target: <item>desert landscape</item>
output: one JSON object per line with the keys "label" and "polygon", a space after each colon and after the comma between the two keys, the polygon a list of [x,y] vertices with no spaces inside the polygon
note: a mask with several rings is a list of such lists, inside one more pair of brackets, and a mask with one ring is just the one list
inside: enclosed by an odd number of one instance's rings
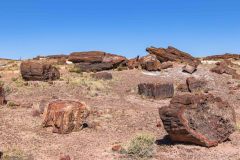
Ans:
{"label": "desert landscape", "polygon": [[128,59],[123,56],[99,51],[76,52],[65,55],[41,56],[26,60],[20,60],[0,59],[0,143],[1,159],[6,160],[127,160],[133,159],[174,160],[240,160],[240,54],[228,54],[197,58],[190,55],[173,47],[163,48],[148,47],[146,56]]}

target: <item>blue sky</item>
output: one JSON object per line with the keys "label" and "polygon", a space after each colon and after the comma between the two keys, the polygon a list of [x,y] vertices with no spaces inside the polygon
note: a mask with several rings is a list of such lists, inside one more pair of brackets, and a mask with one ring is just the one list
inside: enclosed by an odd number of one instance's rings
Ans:
{"label": "blue sky", "polygon": [[171,45],[190,53],[195,56],[202,56],[227,52],[240,53],[240,0],[1,0],[0,5],[0,57],[11,58],[29,58],[38,55],[61,54],[67,54],[74,51],[78,51],[99,50],[124,55],[127,57],[134,57],[137,55],[146,55],[145,48],[149,46],[164,47]]}

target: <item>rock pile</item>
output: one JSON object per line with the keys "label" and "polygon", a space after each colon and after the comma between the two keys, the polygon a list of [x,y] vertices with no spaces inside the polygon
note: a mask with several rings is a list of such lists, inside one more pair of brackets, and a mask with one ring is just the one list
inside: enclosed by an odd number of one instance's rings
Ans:
{"label": "rock pile", "polygon": [[107,53],[98,51],[91,51],[87,52],[75,52],[71,53],[68,59],[70,61],[77,64],[76,66],[83,72],[96,72],[104,70],[108,70],[117,68],[119,65],[127,60],[125,57],[117,55]]}
{"label": "rock pile", "polygon": [[157,59],[156,55],[152,55],[150,54],[146,56],[140,58],[139,62],[140,64],[142,69],[149,71],[160,71],[161,69],[161,64],[159,60]]}
{"label": "rock pile", "polygon": [[54,133],[65,134],[69,133],[73,131],[77,131],[83,128],[86,123],[86,120],[89,115],[90,111],[89,109],[84,103],[75,101],[65,100],[56,100],[56,101],[49,103],[48,107],[45,109],[43,117],[44,117],[43,126],[46,127],[52,126],[53,127],[53,131]]}
{"label": "rock pile", "polygon": [[20,68],[21,74],[23,79],[29,81],[42,81],[55,80],[60,78],[60,73],[57,68],[46,62],[42,61],[25,61],[21,63]]}
{"label": "rock pile", "polygon": [[210,94],[192,94],[188,93],[183,95],[177,95],[171,100],[170,105],[159,109],[159,113],[165,129],[168,133],[172,141],[177,142],[191,143],[207,147],[217,146],[219,142],[220,143],[227,140],[230,134],[234,132],[235,124],[235,113],[233,108],[226,102],[222,101],[222,99],[214,96]]}
{"label": "rock pile", "polygon": [[169,98],[173,97],[174,93],[174,88],[173,83],[140,83],[138,86],[138,93],[141,95],[143,95],[150,98],[158,98],[160,99]]}

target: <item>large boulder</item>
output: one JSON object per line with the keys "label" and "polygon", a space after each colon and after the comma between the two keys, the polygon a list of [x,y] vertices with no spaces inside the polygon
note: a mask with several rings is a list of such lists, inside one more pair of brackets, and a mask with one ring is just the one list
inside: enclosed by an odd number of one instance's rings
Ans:
{"label": "large boulder", "polygon": [[83,128],[86,123],[86,120],[89,115],[90,111],[86,104],[81,102],[76,101],[64,100],[57,100],[52,102],[51,102],[45,110],[43,115],[44,119],[43,123],[43,127],[47,127],[52,126],[53,128],[53,132],[55,133],[64,134],[69,133],[73,131],[77,131]]}
{"label": "large boulder", "polygon": [[189,54],[181,51],[173,47],[169,46],[169,47],[165,49],[166,48],[160,48],[150,47],[146,49],[146,51],[157,56],[158,60],[161,62],[174,61],[178,62],[185,63],[189,64],[193,66],[198,66],[196,65],[200,64],[200,60],[197,59],[193,57]]}
{"label": "large boulder", "polygon": [[0,85],[0,105],[4,105],[6,101],[5,100],[5,96],[4,89],[2,85]]}
{"label": "large boulder", "polygon": [[234,132],[235,124],[235,112],[233,108],[226,102],[222,101],[222,99],[214,96],[210,94],[184,94],[175,96],[171,101],[169,106],[163,107],[159,109],[160,117],[164,125],[165,130],[167,131],[170,137],[173,142],[178,142],[191,143],[207,147],[217,146],[218,144],[227,140],[230,135]]}
{"label": "large boulder", "polygon": [[160,99],[169,98],[173,97],[174,93],[174,88],[173,83],[140,83],[138,86],[138,93],[141,95],[151,98],[156,98]]}
{"label": "large boulder", "polygon": [[70,61],[74,63],[79,63],[83,62],[88,63],[101,63],[103,60],[103,58],[105,54],[105,52],[97,51],[89,51],[87,52],[74,52],[69,55],[68,61]]}
{"label": "large boulder", "polygon": [[92,63],[94,64],[88,63],[78,63],[80,64],[75,64],[75,69],[76,67],[79,71],[84,72],[97,72],[105,70],[110,70],[114,68],[112,64],[110,63]]}
{"label": "large boulder", "polygon": [[161,69],[165,69],[172,68],[173,67],[173,63],[169,61],[161,63]]}
{"label": "large boulder", "polygon": [[140,61],[141,68],[146,70],[149,71],[157,71],[161,70],[161,64],[159,60],[157,59],[156,55],[149,54],[149,55],[142,57],[141,57],[139,61]]}
{"label": "large boulder", "polygon": [[182,71],[190,74],[194,73],[197,69],[197,66],[195,66],[187,64],[188,65],[186,65],[182,67]]}
{"label": "large boulder", "polygon": [[20,68],[21,74],[23,79],[29,81],[29,80],[36,81],[40,81],[55,80],[60,78],[60,73],[57,68],[53,66],[49,63],[42,61],[25,61],[21,63]]}
{"label": "large boulder", "polygon": [[186,79],[186,83],[188,87],[188,90],[191,92],[197,92],[205,90],[207,85],[207,81],[206,81],[202,79],[197,79],[194,77],[190,77]]}
{"label": "large boulder", "polygon": [[140,61],[139,56],[138,55],[136,58],[129,59],[127,62],[127,65],[128,69],[135,69],[139,68],[140,64],[139,60]]}

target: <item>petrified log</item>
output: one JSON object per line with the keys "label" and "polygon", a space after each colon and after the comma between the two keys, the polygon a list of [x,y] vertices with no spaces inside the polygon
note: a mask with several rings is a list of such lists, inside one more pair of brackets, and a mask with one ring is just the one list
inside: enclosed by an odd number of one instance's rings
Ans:
{"label": "petrified log", "polygon": [[192,66],[200,64],[200,60],[197,59],[193,57],[189,54],[181,51],[173,47],[169,46],[167,49],[161,48],[150,47],[146,49],[146,51],[157,56],[158,60],[161,62],[174,61],[178,62],[185,63],[192,65]]}
{"label": "petrified log", "polygon": [[167,62],[163,62],[161,65],[161,69],[173,68],[171,67],[173,67],[173,63],[169,61]]}
{"label": "petrified log", "polygon": [[82,62],[89,63],[101,63],[103,60],[103,58],[105,54],[105,52],[97,51],[89,51],[87,52],[75,52],[71,53],[68,59],[70,61],[74,63],[78,63]]}
{"label": "petrified log", "polygon": [[227,59],[232,59],[239,60],[240,58],[240,54],[233,54],[227,53],[222,55],[218,55],[208,56],[203,59],[206,60],[212,60]]}
{"label": "petrified log", "polygon": [[188,85],[188,90],[191,92],[197,92],[205,89],[205,88],[207,84],[207,82],[205,80],[201,79],[197,79],[194,77],[190,77],[186,79],[187,87]]}
{"label": "petrified log", "polygon": [[170,137],[173,142],[178,142],[191,143],[207,147],[217,146],[218,144],[227,140],[230,134],[234,132],[235,124],[235,112],[233,108],[226,102],[222,101],[222,99],[214,96],[210,94],[205,95],[203,94],[189,94],[178,95],[174,97],[171,101],[169,106],[163,107],[159,109],[160,117],[164,125],[165,130],[167,131]]}
{"label": "petrified log", "polygon": [[127,67],[130,69],[134,69],[139,68],[140,64],[139,60],[139,56],[135,57],[137,58],[129,59],[127,63]]}
{"label": "petrified log", "polygon": [[60,78],[60,73],[57,68],[46,62],[40,61],[24,61],[23,63],[22,61],[20,68],[23,79],[29,81],[29,80],[36,81],[42,81],[51,80],[55,80]]}
{"label": "petrified log", "polygon": [[62,134],[71,133],[69,132],[80,130],[86,122],[87,117],[88,117],[90,112],[88,108],[85,103],[75,101],[65,100],[56,100],[56,101],[49,103],[48,107],[45,109],[43,117],[44,117],[43,126],[43,127],[47,127],[52,126],[53,128],[53,132],[56,133]]}
{"label": "petrified log", "polygon": [[152,55],[150,54],[148,55],[141,58],[140,58],[139,62],[140,61],[141,68],[146,70],[149,71],[157,71],[161,70],[161,65],[160,61],[156,58],[156,55]]}
{"label": "petrified log", "polygon": [[105,70],[109,70],[113,69],[113,65],[110,63],[92,63],[94,64],[88,63],[78,63],[80,64],[75,64],[76,69],[77,68],[79,68],[80,71],[83,72],[97,72]]}
{"label": "petrified log", "polygon": [[5,95],[3,86],[1,84],[0,86],[0,105],[4,105],[6,103],[5,99]]}
{"label": "petrified log", "polygon": [[186,65],[182,68],[183,73],[184,72],[189,73],[191,74],[193,73],[198,69],[196,68],[198,67],[194,66],[188,64]]}
{"label": "petrified log", "polygon": [[154,98],[158,98],[162,99],[165,98],[169,98],[173,97],[174,93],[174,88],[173,83],[140,83],[138,86],[138,93],[141,95],[143,95],[147,97]]}
{"label": "petrified log", "polygon": [[230,68],[226,62],[217,62],[215,67],[211,69],[211,71],[216,73],[221,74],[225,73],[231,75],[232,75],[236,74],[236,70],[231,68]]}

